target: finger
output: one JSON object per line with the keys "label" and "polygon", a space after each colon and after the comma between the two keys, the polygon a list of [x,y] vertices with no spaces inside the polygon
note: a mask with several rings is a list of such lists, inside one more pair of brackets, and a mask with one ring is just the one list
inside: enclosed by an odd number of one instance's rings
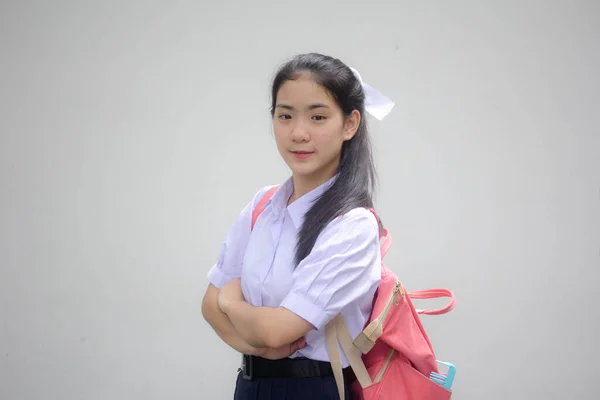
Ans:
{"label": "finger", "polygon": [[290,354],[292,354],[300,349],[304,348],[306,344],[305,339],[303,338],[301,338],[290,344]]}

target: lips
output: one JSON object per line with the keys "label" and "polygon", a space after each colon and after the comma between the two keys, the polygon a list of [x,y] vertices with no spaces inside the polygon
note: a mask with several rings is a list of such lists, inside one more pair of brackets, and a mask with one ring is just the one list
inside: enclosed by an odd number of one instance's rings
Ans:
{"label": "lips", "polygon": [[310,157],[313,153],[314,152],[302,151],[292,151],[292,153],[296,158],[303,159]]}

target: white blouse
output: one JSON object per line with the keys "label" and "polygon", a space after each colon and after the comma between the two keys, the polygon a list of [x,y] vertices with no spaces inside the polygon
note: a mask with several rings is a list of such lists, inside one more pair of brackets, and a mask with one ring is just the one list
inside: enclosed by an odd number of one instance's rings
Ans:
{"label": "white blouse", "polygon": [[[367,209],[356,208],[336,218],[323,229],[309,255],[294,268],[295,250],[298,232],[302,225],[305,214],[317,198],[332,184],[335,177],[287,206],[288,199],[293,194],[293,182],[290,178],[278,188],[251,231],[252,212],[262,197],[271,187],[262,188],[243,210],[231,228],[221,248],[217,263],[213,266],[208,275],[209,281],[218,288],[235,278],[241,278],[242,290],[246,301],[255,306],[284,307],[310,322],[315,328],[305,336],[306,346],[291,356],[301,356],[316,360],[329,361],[325,341],[325,325],[334,317],[341,312],[352,336],[356,337],[363,329],[370,315],[374,295],[381,278],[381,261],[378,223],[374,215]],[[350,365],[341,349],[343,367]]]}

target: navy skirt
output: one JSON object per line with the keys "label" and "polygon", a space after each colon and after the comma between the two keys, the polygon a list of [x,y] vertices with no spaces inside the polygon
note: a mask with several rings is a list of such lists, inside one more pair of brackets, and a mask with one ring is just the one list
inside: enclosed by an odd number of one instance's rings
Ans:
{"label": "navy skirt", "polygon": [[[241,371],[238,375],[235,389],[234,400],[339,400],[339,396],[334,376],[318,377],[296,378],[255,378],[251,380],[244,380]],[[349,386],[346,381],[345,400],[352,400]]]}

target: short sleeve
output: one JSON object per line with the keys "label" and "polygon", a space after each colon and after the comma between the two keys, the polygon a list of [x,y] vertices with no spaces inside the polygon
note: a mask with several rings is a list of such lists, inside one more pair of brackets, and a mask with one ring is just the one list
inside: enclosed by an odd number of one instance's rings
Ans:
{"label": "short sleeve", "polygon": [[294,272],[292,288],[281,305],[308,321],[317,329],[321,329],[348,305],[368,295],[372,296],[381,279],[381,261],[378,223],[374,215],[366,209],[357,208],[335,219],[322,231],[311,252],[298,266]]}
{"label": "short sleeve", "polygon": [[208,272],[208,279],[210,283],[219,288],[234,279],[239,278],[241,274],[242,264],[251,231],[252,212],[262,197],[272,186],[268,186],[261,189],[247,205],[243,209],[231,227],[220,249],[217,261]]}

